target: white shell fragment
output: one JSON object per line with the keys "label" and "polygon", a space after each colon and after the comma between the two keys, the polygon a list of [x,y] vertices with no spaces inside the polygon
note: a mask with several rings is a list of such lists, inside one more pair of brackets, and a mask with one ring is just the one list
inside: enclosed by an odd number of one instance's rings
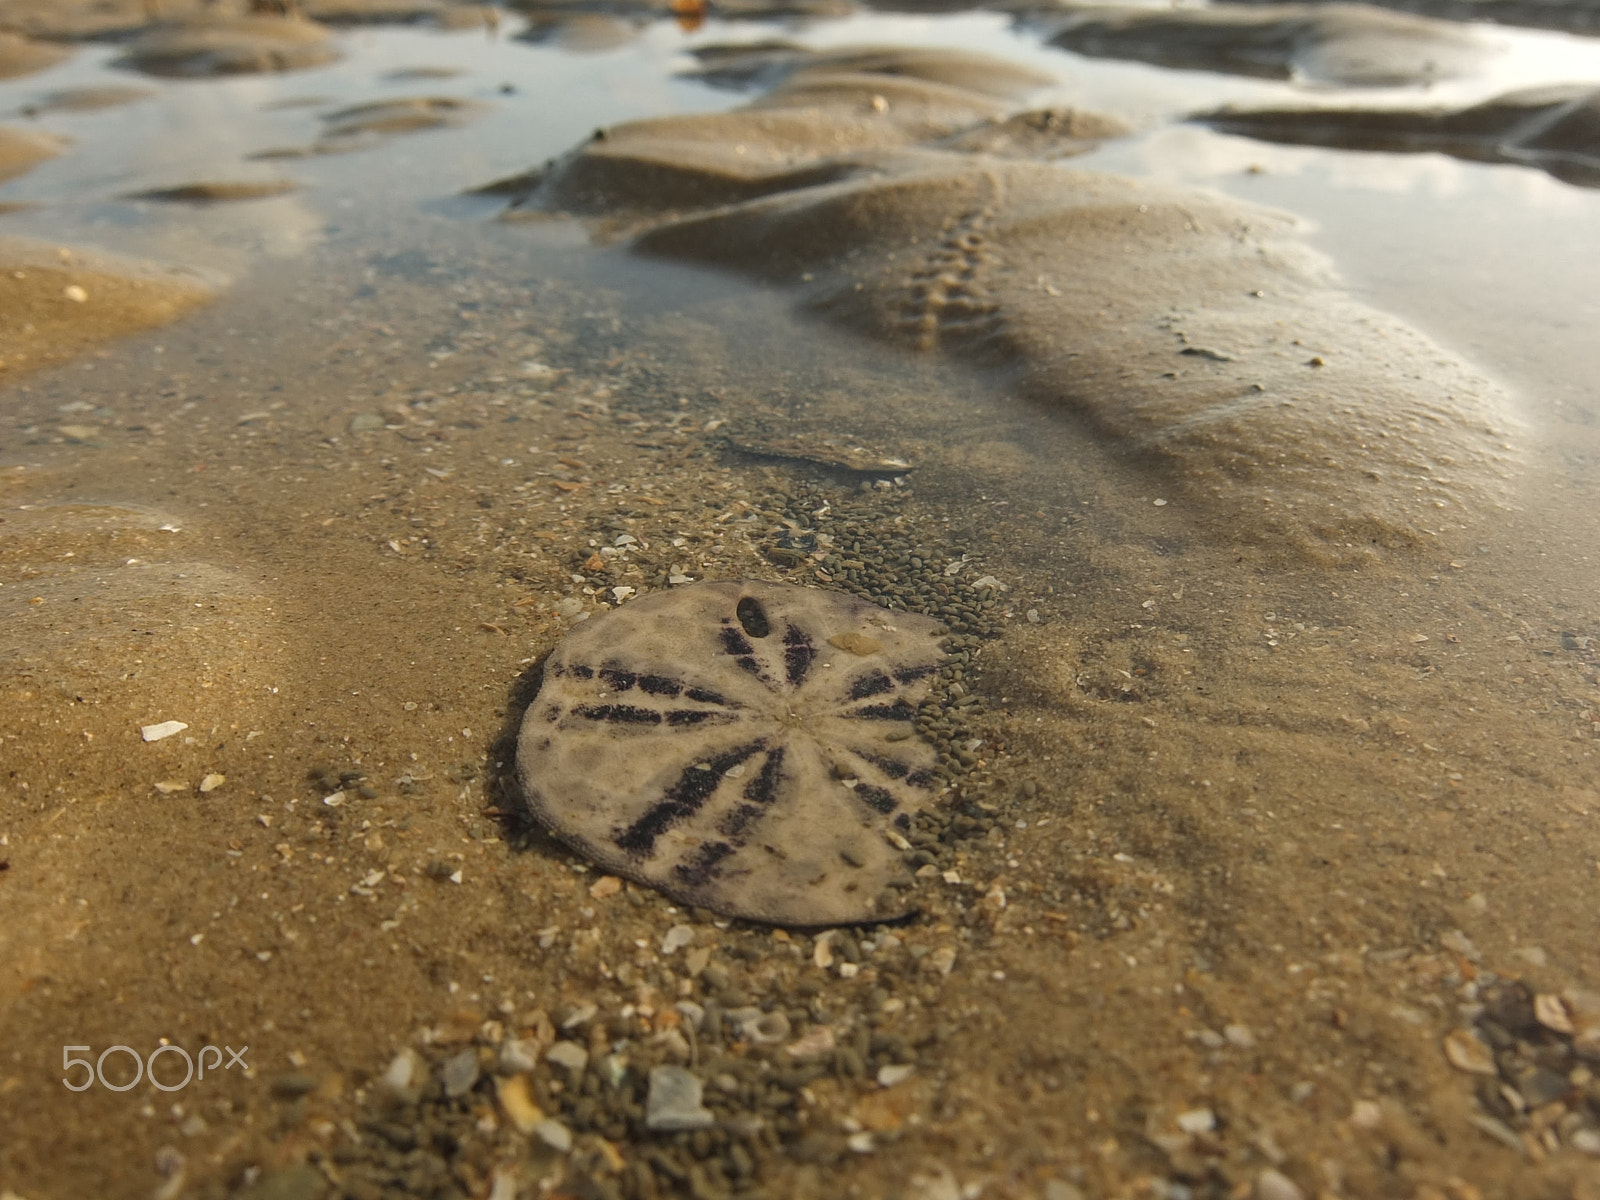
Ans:
{"label": "white shell fragment", "polygon": [[683,902],[750,919],[801,927],[890,920],[906,910],[889,883],[904,873],[900,857],[884,835],[933,799],[935,750],[909,733],[943,655],[935,620],[886,610],[842,593],[762,581],[699,583],[649,595],[577,628],[549,655],[540,692],[524,718],[518,749],[519,776],[534,817],[605,870],[655,887]]}
{"label": "white shell fragment", "polygon": [[175,720],[169,720],[163,722],[141,726],[141,736],[145,742],[154,742],[177,734],[188,728],[187,723]]}

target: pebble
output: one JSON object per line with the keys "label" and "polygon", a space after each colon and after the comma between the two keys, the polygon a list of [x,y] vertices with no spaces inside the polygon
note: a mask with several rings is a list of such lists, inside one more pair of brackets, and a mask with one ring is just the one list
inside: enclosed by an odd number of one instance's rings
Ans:
{"label": "pebble", "polygon": [[219,773],[211,773],[204,776],[199,785],[199,792],[204,793],[210,793],[223,785],[226,781],[226,776]]}
{"label": "pebble", "polygon": [[426,1065],[420,1055],[413,1049],[407,1048],[400,1051],[391,1061],[382,1078],[383,1086],[397,1097],[411,1097],[420,1091],[420,1085],[426,1074]]}
{"label": "pebble", "polygon": [[1576,1031],[1565,1006],[1560,997],[1549,994],[1537,994],[1534,1000],[1534,1014],[1539,1023],[1552,1031],[1570,1036]]}
{"label": "pebble", "polygon": [[907,1064],[890,1064],[880,1068],[877,1074],[877,1081],[881,1087],[890,1088],[910,1078],[915,1072],[915,1066]]}
{"label": "pebble", "polygon": [[573,1143],[573,1135],[566,1125],[551,1117],[538,1122],[533,1131],[546,1145],[559,1152],[565,1153],[571,1150]]}
{"label": "pebble", "polygon": [[681,948],[689,946],[693,941],[696,933],[692,926],[684,924],[679,924],[671,927],[663,937],[661,944],[661,954],[666,955],[671,955]]}
{"label": "pebble", "polygon": [[929,960],[935,969],[941,974],[947,976],[952,972],[957,956],[956,950],[952,947],[942,947],[929,954]]}
{"label": "pebble", "polygon": [[736,1025],[739,1037],[757,1044],[776,1044],[787,1040],[791,1031],[791,1025],[786,1015],[781,1012],[765,1013],[752,1005],[730,1010],[725,1016]]}
{"label": "pebble", "polygon": [[1447,1034],[1443,1041],[1444,1054],[1451,1065],[1465,1072],[1493,1076],[1497,1073],[1496,1065],[1490,1048],[1471,1032],[1465,1029],[1456,1029]]}
{"label": "pebble", "polygon": [[533,1071],[537,1065],[537,1042],[531,1039],[508,1039],[500,1045],[499,1060],[499,1070],[505,1074],[522,1074]]}
{"label": "pebble", "polygon": [[545,1055],[546,1060],[556,1065],[564,1067],[575,1075],[581,1074],[587,1065],[589,1057],[588,1051],[582,1046],[572,1041],[561,1041],[554,1044]]}
{"label": "pebble", "polygon": [[529,1089],[527,1077],[523,1074],[498,1081],[496,1091],[502,1110],[514,1128],[524,1135],[532,1134],[546,1118],[544,1113],[533,1100]]}
{"label": "pebble", "polygon": [[155,742],[177,734],[185,730],[189,727],[187,723],[175,720],[170,720],[162,722],[141,726],[140,733],[145,742]]}
{"label": "pebble", "polygon": [[1304,1200],[1304,1193],[1301,1188],[1281,1172],[1269,1168],[1257,1176],[1255,1187],[1256,1200]]}
{"label": "pebble", "polygon": [[1208,1108],[1199,1108],[1180,1113],[1176,1118],[1176,1123],[1183,1132],[1192,1135],[1209,1132],[1215,1128],[1215,1114]]}
{"label": "pebble", "polygon": [[440,1073],[447,1095],[453,1098],[458,1098],[470,1091],[479,1078],[480,1069],[476,1049],[468,1048],[451,1057],[444,1063]]}
{"label": "pebble", "polygon": [[669,1132],[705,1129],[715,1124],[715,1117],[702,1103],[703,1090],[701,1081],[684,1068],[673,1066],[657,1066],[650,1071],[646,1107],[646,1127],[653,1131]]}

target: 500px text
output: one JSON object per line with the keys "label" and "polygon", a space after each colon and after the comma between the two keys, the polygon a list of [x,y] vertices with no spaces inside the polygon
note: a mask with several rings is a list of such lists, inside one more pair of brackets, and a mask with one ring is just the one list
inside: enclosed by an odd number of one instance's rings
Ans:
{"label": "500px text", "polygon": [[[169,1092],[180,1090],[195,1078],[203,1079],[208,1068],[215,1072],[219,1065],[224,1071],[236,1066],[249,1070],[244,1056],[248,1051],[248,1045],[236,1051],[230,1047],[202,1046],[198,1055],[198,1074],[195,1060],[183,1047],[163,1043],[143,1059],[128,1045],[115,1045],[103,1050],[97,1059],[74,1057],[74,1052],[81,1051],[93,1054],[92,1046],[63,1046],[63,1084],[71,1091],[85,1091],[97,1082],[109,1090],[119,1092],[131,1091],[145,1076],[159,1090]],[[106,1075],[107,1059],[120,1053],[132,1060],[132,1077],[125,1082],[112,1082]],[[184,1075],[176,1082],[164,1082],[156,1074],[157,1061],[163,1055],[172,1055],[182,1060]],[[111,1059],[117,1075],[122,1075],[128,1068],[121,1060]],[[164,1074],[175,1074],[176,1063],[164,1063]],[[84,1067],[84,1073],[75,1080],[73,1074],[76,1067]],[[224,1050],[228,1057],[224,1063]],[[213,1056],[208,1063],[207,1054]]]}

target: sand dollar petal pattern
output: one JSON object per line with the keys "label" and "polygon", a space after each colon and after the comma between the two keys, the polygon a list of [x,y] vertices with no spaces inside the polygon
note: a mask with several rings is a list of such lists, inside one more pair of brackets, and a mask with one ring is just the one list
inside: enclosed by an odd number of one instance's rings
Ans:
{"label": "sand dollar petal pattern", "polygon": [[935,751],[914,733],[916,711],[944,657],[935,620],[890,611],[841,593],[774,583],[734,581],[699,584],[650,595],[576,628],[548,658],[540,691],[525,715],[518,748],[519,773],[531,812],[548,829],[602,867],[694,904],[753,920],[808,926],[890,919],[906,911],[889,885],[905,868],[886,834],[934,798]]}

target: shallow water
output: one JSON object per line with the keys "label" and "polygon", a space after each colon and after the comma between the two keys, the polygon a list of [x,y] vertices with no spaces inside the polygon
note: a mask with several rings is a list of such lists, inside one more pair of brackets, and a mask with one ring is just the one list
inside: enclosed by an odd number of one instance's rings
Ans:
{"label": "shallow water", "polygon": [[[597,54],[485,35],[377,27],[339,34],[342,63],[283,75],[152,83],[154,98],[99,111],[3,119],[71,137],[70,150],[4,186],[0,232],[160,259],[227,283],[219,299],[178,322],[12,380],[0,397],[0,735],[0,948],[0,1183],[22,1196],[221,1194],[304,1161],[345,1189],[394,1148],[361,1123],[381,1107],[380,1075],[403,1045],[452,1055],[485,1019],[519,1030],[595,1002],[601,1015],[563,1035],[649,1063],[673,1052],[654,1010],[734,992],[852,1037],[869,1026],[868,1066],[914,1064],[892,1088],[822,1075],[795,1102],[795,1129],[761,1164],[764,1195],[1269,1196],[1278,1171],[1308,1196],[1600,1196],[1600,1162],[1572,1135],[1600,1124],[1590,1067],[1556,1057],[1567,1089],[1529,1115],[1446,1060],[1440,1039],[1481,1019],[1493,976],[1544,995],[1600,987],[1595,920],[1600,709],[1599,195],[1524,167],[1258,144],[1179,120],[1217,105],[1352,101],[1350,93],[1073,56],[996,14],[876,15],[805,25],[655,23]],[[677,77],[690,46],[782,34],[818,47],[870,43],[982,49],[1061,77],[1042,100],[1121,115],[1137,128],[1071,165],[1216,192],[1292,213],[1355,296],[1419,329],[1508,389],[1522,442],[1512,504],[1457,543],[1322,564],[1179,499],[1159,474],[1082,421],[1017,398],[1005,371],[889,348],[797,315],[783,291],[631,254],[558,217],[497,221],[503,201],[461,193],[563,154],[601,124],[731,107],[744,97]],[[774,513],[957,566],[950,579],[999,578],[999,632],[967,667],[987,714],[970,721],[980,825],[916,892],[923,914],[844,974],[809,937],[686,914],[632,885],[610,893],[561,848],[517,824],[508,757],[530,669],[568,629],[561,598],[599,614],[611,586],[662,587],[665,574],[818,580],[772,553]],[[616,1186],[651,1139],[583,1129],[570,1155],[528,1146],[486,1087],[460,1106],[447,1163],[464,1195]],[[62,1088],[61,1046],[156,1048],[249,1044],[251,1068],[170,1091]],[[255,152],[314,143],[326,113],[374,98],[449,96],[487,105],[456,128],[385,137],[348,154],[251,162]],[[1600,42],[1495,29],[1513,51],[1486,73],[1427,94],[1454,106],[1534,82],[1600,81]],[[93,44],[54,69],[0,83],[0,114],[59,89],[133,80]],[[193,181],[280,180],[302,185],[283,197],[201,207],[118,198]],[[847,443],[915,464],[896,481],[818,464]],[[666,930],[687,919],[728,986],[659,949]],[[589,559],[623,531],[649,544],[594,577]],[[1516,1088],[1532,1058],[1513,1048],[1498,1082]],[[452,78],[385,82],[389,71],[457,68]],[[172,718],[184,734],[146,744],[139,726]]]}

